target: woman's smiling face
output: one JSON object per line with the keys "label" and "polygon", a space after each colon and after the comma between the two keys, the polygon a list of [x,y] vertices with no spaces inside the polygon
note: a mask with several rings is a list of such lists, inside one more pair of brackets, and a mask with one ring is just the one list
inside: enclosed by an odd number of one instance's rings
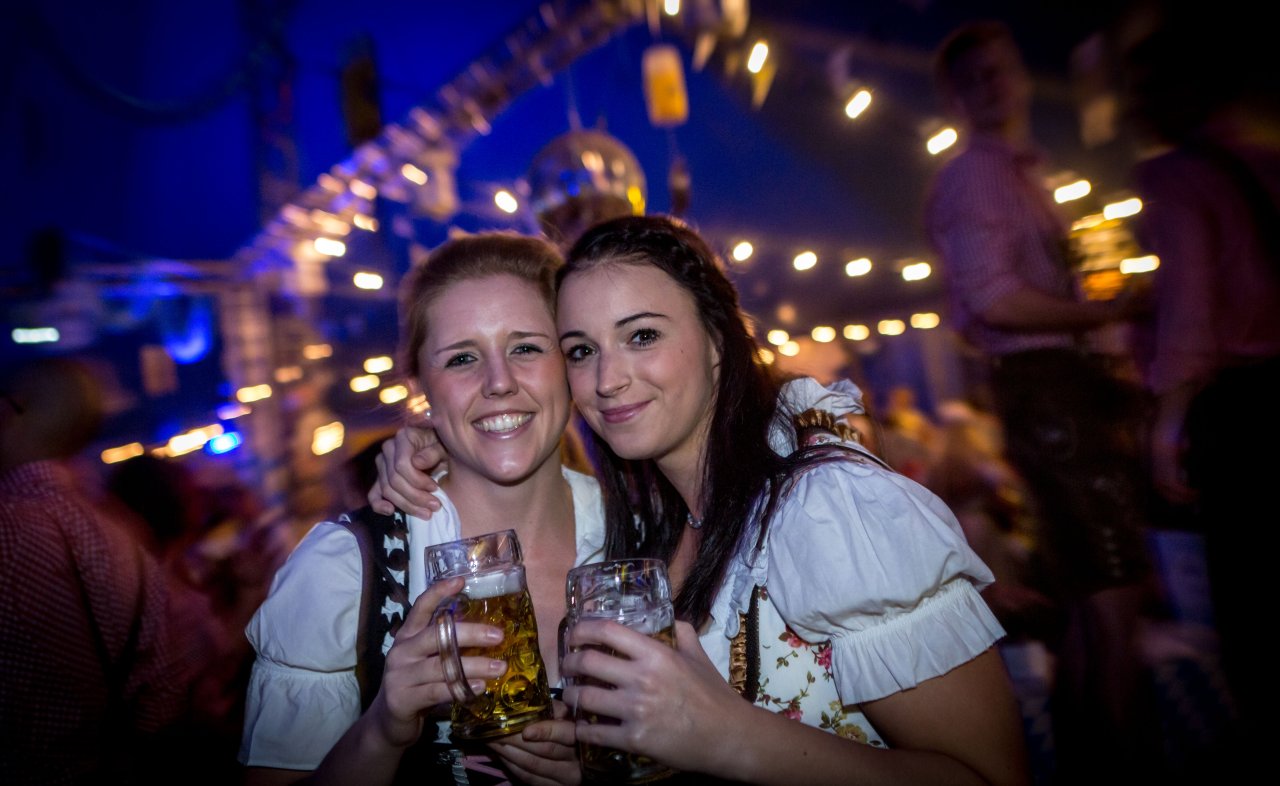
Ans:
{"label": "woman's smiling face", "polygon": [[719,357],[714,339],[705,329],[692,296],[662,270],[644,263],[606,262],[566,277],[559,290],[557,323],[573,398],[584,418],[620,458],[654,459],[665,474],[699,472],[707,433],[715,402]]}
{"label": "woman's smiling face", "polygon": [[433,425],[450,456],[450,473],[473,473],[503,485],[523,481],[549,461],[558,462],[558,445],[569,415],[569,395],[565,380],[564,362],[556,344],[554,318],[536,286],[513,275],[502,274],[456,282],[445,289],[427,307],[428,336],[419,350],[419,382],[431,405]]}

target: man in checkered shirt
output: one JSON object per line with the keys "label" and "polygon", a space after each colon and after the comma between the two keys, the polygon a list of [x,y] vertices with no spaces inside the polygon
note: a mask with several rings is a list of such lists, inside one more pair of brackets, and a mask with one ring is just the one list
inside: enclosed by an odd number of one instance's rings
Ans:
{"label": "man in checkered shirt", "polygon": [[142,781],[148,755],[155,753],[154,736],[180,715],[184,679],[171,654],[166,588],[158,565],[122,526],[102,515],[78,490],[82,484],[65,460],[80,451],[93,436],[101,416],[100,394],[85,367],[68,360],[45,360],[0,378],[0,621],[0,784]]}
{"label": "man in checkered shirt", "polygon": [[1138,400],[1135,389],[1119,384],[1084,344],[1084,332],[1131,316],[1139,303],[1126,297],[1110,302],[1086,302],[1077,293],[1067,238],[1069,226],[1045,187],[1042,169],[1044,159],[1030,135],[1032,83],[1009,29],[1001,23],[978,23],[956,30],[939,49],[936,74],[945,102],[965,124],[966,147],[938,172],[926,205],[926,227],[947,276],[955,328],[986,360],[990,391],[1005,432],[1008,457],[1028,484],[1041,527],[1038,553],[1043,557],[1045,589],[1058,600],[1066,623],[1061,646],[1054,734],[1065,766],[1087,766],[1102,744],[1116,744],[1116,758],[1137,762],[1132,745],[1140,735],[1137,696],[1140,670],[1134,635],[1149,567],[1142,533],[1147,518],[1141,465],[1130,447],[1136,443]]}

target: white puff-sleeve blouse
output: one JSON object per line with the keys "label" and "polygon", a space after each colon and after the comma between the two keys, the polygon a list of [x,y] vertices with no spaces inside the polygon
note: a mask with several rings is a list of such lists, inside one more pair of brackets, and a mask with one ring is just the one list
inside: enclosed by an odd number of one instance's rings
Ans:
{"label": "white puff-sleeve blouse", "polygon": [[830,668],[841,703],[851,705],[888,696],[945,673],[982,653],[1005,633],[978,593],[995,579],[967,543],[953,514],[938,498],[918,484],[862,456],[854,454],[804,469],[779,502],[763,548],[757,551],[755,534],[746,536],[712,608],[712,623],[701,639],[722,672],[728,671],[728,640],[738,632],[739,612],[746,611],[754,585],[765,586],[767,601],[792,631],[809,644],[831,642]]}
{"label": "white puff-sleeve blouse", "polygon": [[[314,770],[361,713],[359,686],[354,673],[357,657],[357,636],[362,590],[362,559],[354,535],[340,523],[322,521],[307,534],[275,576],[268,597],[247,626],[246,634],[257,654],[247,691],[245,721],[239,758],[245,765],[298,770]],[[425,589],[424,547],[461,538],[460,518],[451,500],[440,490],[442,509],[429,520],[408,517],[408,587],[410,603]],[[603,542],[603,508],[598,483],[592,478],[564,468],[574,499],[577,565],[601,557]]]}

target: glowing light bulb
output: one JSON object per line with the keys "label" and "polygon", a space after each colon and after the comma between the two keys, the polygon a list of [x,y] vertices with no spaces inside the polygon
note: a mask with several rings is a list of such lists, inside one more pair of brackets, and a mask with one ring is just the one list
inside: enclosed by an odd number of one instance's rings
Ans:
{"label": "glowing light bulb", "polygon": [[816,266],[817,261],[817,257],[815,253],[811,251],[804,251],[796,256],[793,261],[794,268],[798,271],[803,271],[811,269]]}
{"label": "glowing light bulb", "polygon": [[272,395],[272,390],[270,386],[266,384],[260,384],[260,385],[244,387],[236,391],[236,399],[242,403],[249,403],[268,398]]}
{"label": "glowing light bulb", "polygon": [[1091,184],[1086,180],[1082,179],[1055,189],[1054,194],[1054,198],[1057,203],[1063,203],[1079,199],[1088,195],[1091,191]]}
{"label": "glowing light bulb", "polygon": [[741,241],[734,246],[731,253],[733,260],[740,262],[744,262],[752,256],[754,249],[751,243],[747,241]]}
{"label": "glowing light bulb", "polygon": [[335,239],[324,237],[318,237],[313,241],[313,245],[316,251],[327,256],[334,257],[340,257],[344,255],[346,251],[346,245],[341,241]]}
{"label": "glowing light bulb", "polygon": [[910,319],[910,326],[917,329],[931,329],[937,327],[940,323],[940,318],[938,314],[932,312],[914,313]]}
{"label": "glowing light bulb", "polygon": [[771,345],[780,346],[790,340],[790,337],[787,331],[779,329],[769,330],[766,335],[766,339]]}
{"label": "glowing light bulb", "polygon": [[508,191],[504,190],[499,190],[494,197],[494,201],[497,207],[505,213],[512,214],[516,212],[519,206],[515,196]]}
{"label": "glowing light bulb", "polygon": [[303,347],[302,353],[304,358],[310,360],[316,360],[326,358],[332,356],[332,347],[328,344],[311,344]]}
{"label": "glowing light bulb", "polygon": [[283,384],[295,381],[302,378],[303,372],[301,366],[287,366],[276,369],[274,373],[274,378],[277,383]]}
{"label": "glowing light bulb", "polygon": [[391,370],[394,366],[394,360],[389,356],[379,356],[366,359],[363,364],[364,371],[369,374],[377,374],[384,373]]}
{"label": "glowing light bulb", "polygon": [[206,452],[212,455],[222,455],[236,449],[242,444],[243,440],[239,433],[232,431],[211,438],[204,446]]}
{"label": "glowing light bulb", "polygon": [[1153,254],[1141,257],[1123,259],[1120,264],[1119,269],[1122,274],[1131,274],[1155,271],[1159,265],[1159,258]]}
{"label": "glowing light bulb", "polygon": [[324,455],[333,451],[342,446],[344,440],[345,432],[343,424],[337,421],[321,426],[314,430],[311,448],[314,455]]}
{"label": "glowing light bulb", "polygon": [[134,457],[142,455],[145,451],[144,446],[140,443],[134,442],[119,447],[103,450],[100,455],[102,462],[108,464],[118,463]]}
{"label": "glowing light bulb", "polygon": [[14,343],[22,344],[55,343],[60,340],[60,332],[54,327],[38,327],[36,328],[16,328],[12,330],[11,337]]}
{"label": "glowing light bulb", "polygon": [[905,281],[913,281],[922,280],[929,277],[931,273],[931,266],[926,262],[917,262],[904,267],[902,271],[902,276]]}
{"label": "glowing light bulb", "polygon": [[1118,202],[1109,204],[1104,207],[1103,214],[1104,218],[1109,220],[1127,217],[1135,215],[1142,211],[1143,204],[1139,198],[1134,197]]}
{"label": "glowing light bulb", "polygon": [[361,271],[353,274],[353,284],[358,288],[365,290],[374,290],[381,289],[384,284],[384,278],[379,274],[366,271]]}
{"label": "glowing light bulb", "polygon": [[383,389],[379,393],[379,398],[382,403],[389,404],[404,400],[408,395],[407,387],[403,385],[394,385]]}
{"label": "glowing light bulb", "polygon": [[370,374],[351,378],[349,385],[351,390],[355,392],[360,393],[375,389],[381,384],[381,381],[376,375]]}
{"label": "glowing light bulb", "polygon": [[755,74],[760,73],[768,56],[769,48],[765,41],[761,40],[755,43],[748,58],[747,66],[747,70],[751,73]]}
{"label": "glowing light bulb", "polygon": [[857,118],[862,113],[869,107],[872,101],[872,95],[870,91],[865,89],[860,89],[850,98],[845,107],[845,113],[851,119]]}
{"label": "glowing light bulb", "polygon": [[953,146],[958,140],[958,132],[953,128],[948,127],[941,130],[928,139],[926,145],[928,152],[932,155],[936,155]]}
{"label": "glowing light bulb", "polygon": [[407,179],[419,185],[424,185],[428,180],[428,176],[424,171],[410,163],[405,163],[401,168],[401,174]]}
{"label": "glowing light bulb", "polygon": [[814,341],[821,343],[828,343],[834,340],[837,334],[835,328],[828,326],[815,326],[810,333]]}
{"label": "glowing light bulb", "polygon": [[850,277],[856,277],[868,274],[872,268],[872,261],[865,257],[863,258],[855,259],[848,262],[845,267],[846,275]]}
{"label": "glowing light bulb", "polygon": [[866,325],[858,324],[849,324],[844,327],[842,334],[847,339],[855,341],[861,341],[867,339],[870,335],[870,330]]}

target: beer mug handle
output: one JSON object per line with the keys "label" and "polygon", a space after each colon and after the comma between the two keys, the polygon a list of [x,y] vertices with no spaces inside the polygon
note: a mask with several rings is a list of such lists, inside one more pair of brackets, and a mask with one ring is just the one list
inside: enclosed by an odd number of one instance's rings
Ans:
{"label": "beer mug handle", "polygon": [[441,663],[444,681],[456,703],[468,703],[476,698],[476,694],[471,690],[464,673],[456,636],[455,607],[456,595],[442,600],[433,613],[431,623],[435,627],[438,645],[438,653]]}
{"label": "beer mug handle", "polygon": [[[558,626],[557,637],[557,661],[560,672],[563,676],[563,660],[569,651],[568,644],[568,640],[571,624],[568,614],[561,619]],[[570,684],[569,678],[561,676],[566,684]]]}

